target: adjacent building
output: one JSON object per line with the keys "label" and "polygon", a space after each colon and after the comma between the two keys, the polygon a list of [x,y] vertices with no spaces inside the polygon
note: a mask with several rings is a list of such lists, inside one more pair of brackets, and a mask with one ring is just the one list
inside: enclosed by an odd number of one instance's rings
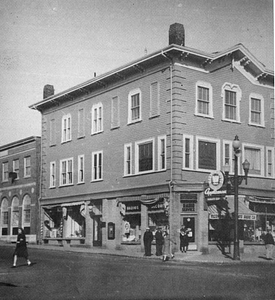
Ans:
{"label": "adjacent building", "polygon": [[[210,197],[205,191],[209,187],[208,180],[211,173],[222,170],[226,163],[230,165],[230,174],[233,174],[234,156],[232,145],[235,135],[239,136],[241,147],[239,174],[243,173],[241,164],[246,158],[250,163],[248,183],[239,186],[239,211],[242,228],[264,230],[268,220],[273,224],[275,217],[275,175],[274,148],[275,144],[274,113],[274,72],[265,68],[241,43],[219,52],[208,53],[185,46],[185,35],[183,25],[176,23],[169,28],[169,45],[151,54],[57,94],[52,85],[45,85],[43,99],[30,107],[42,113],[41,202],[41,223],[40,240],[46,243],[83,244],[95,247],[100,246],[115,249],[142,247],[142,235],[148,225],[154,232],[157,227],[169,228],[173,238],[179,241],[179,230],[182,224],[190,228],[190,249],[207,250],[211,242],[217,240],[217,234],[227,218],[231,219],[234,212],[232,205],[232,195],[224,193],[218,197]],[[265,201],[267,212],[257,212],[257,205]]]}
{"label": "adjacent building", "polygon": [[37,243],[37,231],[39,230],[40,222],[38,222],[39,212],[40,165],[41,157],[41,137],[32,136],[27,138],[4,145],[0,147],[0,163],[1,167],[0,182],[0,240],[10,242],[16,241],[19,227],[23,228],[26,234],[27,241],[33,243]]}

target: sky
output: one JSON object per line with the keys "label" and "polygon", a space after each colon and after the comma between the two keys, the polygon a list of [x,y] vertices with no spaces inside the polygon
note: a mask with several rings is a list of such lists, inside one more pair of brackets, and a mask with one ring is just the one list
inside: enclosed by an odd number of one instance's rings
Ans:
{"label": "sky", "polygon": [[37,111],[30,109],[29,106],[42,100],[44,84],[53,84],[56,94],[94,77],[94,73],[99,75],[143,57],[145,53],[149,54],[168,46],[168,36],[169,26],[175,22],[183,24],[185,29],[185,46],[211,53],[224,50],[241,42],[269,70],[274,70],[274,15],[273,0],[32,0],[0,0],[0,146],[31,136],[41,136],[41,114]]}

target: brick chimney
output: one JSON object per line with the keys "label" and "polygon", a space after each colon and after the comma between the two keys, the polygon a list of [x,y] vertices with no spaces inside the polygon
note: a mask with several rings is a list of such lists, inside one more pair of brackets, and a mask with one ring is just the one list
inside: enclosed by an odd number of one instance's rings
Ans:
{"label": "brick chimney", "polygon": [[45,99],[53,95],[54,95],[54,87],[55,86],[51,85],[48,84],[44,86],[43,93],[43,99]]}
{"label": "brick chimney", "polygon": [[184,27],[183,25],[178,23],[173,23],[175,24],[170,25],[169,32],[169,45],[172,44],[176,44],[181,46],[185,46],[185,32]]}

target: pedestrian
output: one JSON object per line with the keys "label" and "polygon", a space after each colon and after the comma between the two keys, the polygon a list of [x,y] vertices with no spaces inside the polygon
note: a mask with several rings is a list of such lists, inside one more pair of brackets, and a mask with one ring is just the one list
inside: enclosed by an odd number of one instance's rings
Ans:
{"label": "pedestrian", "polygon": [[271,231],[268,227],[266,235],[264,237],[265,246],[266,250],[266,256],[267,260],[272,260],[273,251],[274,243],[274,239],[271,233]]}
{"label": "pedestrian", "polygon": [[184,225],[183,225],[180,231],[180,250],[183,254],[184,251],[186,253],[188,249],[189,243],[188,231]]}
{"label": "pedestrian", "polygon": [[169,233],[167,232],[169,231],[164,231],[163,236],[164,240],[163,247],[163,262],[168,261],[171,256],[171,259],[175,258],[174,257],[174,255],[171,250],[171,242],[175,243],[171,240]]}
{"label": "pedestrian", "polygon": [[153,235],[152,232],[151,232],[149,227],[147,227],[143,237],[144,244],[145,250],[145,256],[151,256],[151,244],[153,239]]}
{"label": "pedestrian", "polygon": [[28,252],[26,242],[26,237],[23,228],[19,228],[18,231],[16,246],[13,256],[13,264],[12,268],[15,268],[16,266],[18,256],[19,257],[23,257],[26,259],[28,267],[29,266],[32,264],[28,258]]}
{"label": "pedestrian", "polygon": [[162,232],[160,227],[159,226],[155,234],[156,246],[156,256],[161,256],[162,254],[162,249],[164,240]]}

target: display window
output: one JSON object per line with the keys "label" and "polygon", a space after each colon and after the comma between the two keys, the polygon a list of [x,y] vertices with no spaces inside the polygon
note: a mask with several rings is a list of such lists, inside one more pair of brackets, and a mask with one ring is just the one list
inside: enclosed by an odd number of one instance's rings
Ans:
{"label": "display window", "polygon": [[63,232],[63,227],[62,208],[60,207],[55,207],[51,208],[44,208],[44,218],[43,237],[46,238],[58,238],[56,237],[62,238]]}
{"label": "display window", "polygon": [[140,243],[141,241],[141,229],[140,231],[141,223],[141,203],[139,202],[129,202],[127,203],[123,203],[123,206],[125,206],[125,213],[122,220],[122,242],[125,243]]}

